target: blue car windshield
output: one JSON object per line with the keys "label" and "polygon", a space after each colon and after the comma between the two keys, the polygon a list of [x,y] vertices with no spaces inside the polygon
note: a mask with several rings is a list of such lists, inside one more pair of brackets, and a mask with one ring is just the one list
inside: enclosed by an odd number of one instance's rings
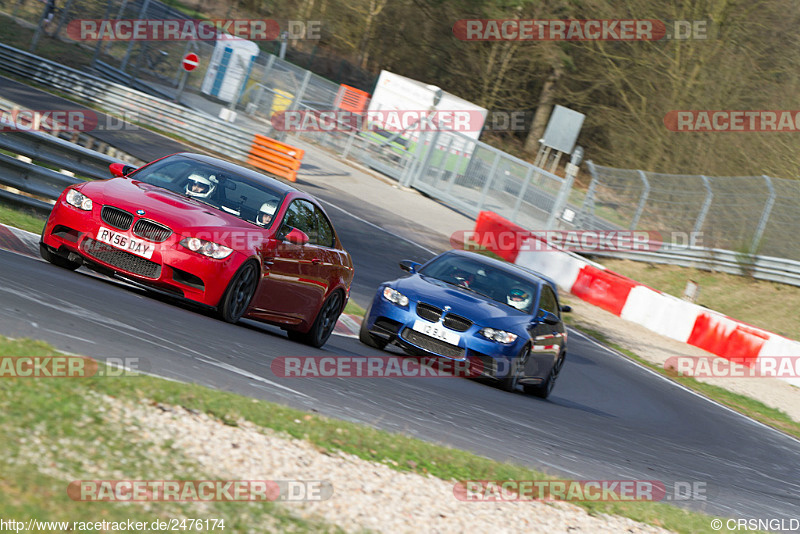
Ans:
{"label": "blue car windshield", "polygon": [[138,170],[130,175],[132,179],[160,187],[193,199],[262,227],[269,227],[272,223],[272,219],[284,197],[284,193],[270,188],[268,184],[258,182],[223,170],[203,162],[180,156],[173,156],[155,162]]}
{"label": "blue car windshield", "polygon": [[424,266],[419,272],[423,276],[432,278],[476,292],[490,299],[514,308],[530,315],[538,293],[536,284],[522,278],[469,258],[461,256],[446,254]]}

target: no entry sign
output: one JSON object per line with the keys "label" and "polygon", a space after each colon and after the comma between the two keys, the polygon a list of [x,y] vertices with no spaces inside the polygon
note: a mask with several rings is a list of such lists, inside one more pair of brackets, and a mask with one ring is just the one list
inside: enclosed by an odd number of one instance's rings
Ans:
{"label": "no entry sign", "polygon": [[196,53],[189,53],[182,59],[182,66],[184,70],[188,71],[192,71],[197,67],[199,63],[199,59]]}

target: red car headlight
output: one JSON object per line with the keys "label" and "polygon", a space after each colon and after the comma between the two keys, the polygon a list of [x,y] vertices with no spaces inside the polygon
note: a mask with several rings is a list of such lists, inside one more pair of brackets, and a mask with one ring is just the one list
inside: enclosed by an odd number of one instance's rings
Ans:
{"label": "red car headlight", "polygon": [[76,208],[86,211],[91,211],[93,206],[92,200],[88,197],[80,192],[74,189],[70,189],[67,193],[65,197],[66,202]]}
{"label": "red car headlight", "polygon": [[189,238],[184,238],[179,244],[190,250],[214,259],[223,259],[227,257],[232,253],[232,249],[223,245],[208,241],[198,238],[193,237]]}

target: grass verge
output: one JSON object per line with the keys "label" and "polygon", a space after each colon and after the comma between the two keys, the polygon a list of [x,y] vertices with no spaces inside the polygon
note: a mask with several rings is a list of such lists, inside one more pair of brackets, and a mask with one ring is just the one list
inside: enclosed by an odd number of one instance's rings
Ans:
{"label": "grass verge", "polygon": [[[152,387],[169,383],[158,379],[129,378],[86,378],[59,379],[5,378],[0,381],[0,440],[4,445],[4,452],[0,459],[0,493],[0,516],[4,519],[69,522],[69,527],[52,525],[30,531],[88,531],[100,529],[71,523],[103,521],[125,524],[129,519],[150,524],[155,520],[186,519],[221,519],[226,532],[337,532],[336,528],[318,520],[295,517],[287,508],[272,502],[135,503],[121,502],[84,502],[71,500],[65,489],[72,480],[210,480],[219,478],[202,470],[194,460],[172,446],[151,442],[139,428],[127,428],[110,420],[100,393],[114,395],[115,384],[142,385],[146,382]],[[26,340],[10,340],[0,337],[0,356],[52,356],[55,351],[45,343]]]}
{"label": "grass verge", "polygon": [[[204,412],[227,424],[235,425],[241,419],[306,440],[326,451],[340,450],[370,461],[381,462],[396,470],[429,474],[446,480],[485,479],[542,480],[546,475],[521,466],[499,462],[454,449],[348,422],[336,420],[226,392],[144,376],[130,377],[98,377],[79,379],[5,379],[0,382],[0,440],[9,445],[0,462],[4,474],[0,484],[7,498],[0,506],[2,517],[39,517],[51,520],[76,520],[76,513],[90,509],[67,498],[64,489],[69,480],[110,478],[163,479],[165,472],[185,478],[203,477],[189,458],[182,457],[175,451],[155,451],[145,443],[132,443],[125,429],[115,428],[106,423],[96,400],[99,395],[107,395],[133,402],[156,402]],[[689,533],[708,530],[710,516],[683,510],[663,503],[643,502],[577,503],[591,513],[619,515],[679,532]],[[299,531],[315,530],[322,526],[292,517],[278,506],[255,510],[238,503],[236,509],[222,506],[201,517],[228,517],[245,530],[260,521],[279,522],[280,528]],[[115,518],[165,516],[181,514],[192,518],[193,511],[184,503],[151,503],[149,510],[119,503],[93,503],[90,510],[93,517]],[[27,340],[10,340],[0,337],[0,356],[42,356],[55,354],[56,350],[42,342]]]}
{"label": "grass verge", "polygon": [[32,213],[19,210],[2,203],[0,203],[0,223],[32,232],[40,235],[44,227],[45,218],[39,216]]}
{"label": "grass verge", "polygon": [[348,301],[343,313],[364,317],[366,310],[353,301],[352,298]]}

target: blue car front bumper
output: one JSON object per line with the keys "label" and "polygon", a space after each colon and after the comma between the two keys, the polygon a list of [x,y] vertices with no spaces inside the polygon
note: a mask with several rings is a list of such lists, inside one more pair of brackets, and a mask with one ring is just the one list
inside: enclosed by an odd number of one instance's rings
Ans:
{"label": "blue car front bumper", "polygon": [[407,352],[417,355],[442,357],[460,361],[468,360],[480,362],[481,375],[493,378],[503,378],[510,368],[511,359],[519,354],[527,340],[519,338],[512,344],[503,344],[489,340],[479,333],[483,326],[473,323],[466,331],[452,331],[460,337],[457,346],[417,331],[413,329],[415,322],[423,320],[417,313],[417,302],[411,300],[405,308],[392,303],[382,297],[383,287],[381,287],[373,300],[369,313],[364,319],[367,329],[374,335],[402,347]]}

